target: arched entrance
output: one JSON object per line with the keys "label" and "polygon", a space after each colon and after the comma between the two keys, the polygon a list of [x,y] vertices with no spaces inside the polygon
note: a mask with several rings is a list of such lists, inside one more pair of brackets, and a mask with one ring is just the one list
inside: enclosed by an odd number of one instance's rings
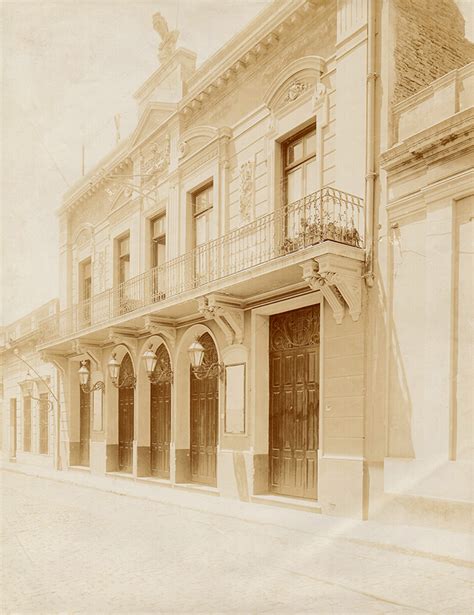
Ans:
{"label": "arched entrance", "polygon": [[[170,475],[170,450],[171,428],[171,381],[160,382],[152,383],[150,387],[150,436],[151,458],[151,474],[158,477],[169,479]],[[170,372],[170,358],[167,350],[164,344],[161,344],[156,351],[157,363],[155,369],[155,375],[163,370]]]}
{"label": "arched entrance", "polygon": [[[209,485],[216,486],[217,482],[216,468],[218,429],[218,376],[198,380],[191,369],[190,380],[190,422],[191,432],[190,436],[191,444],[191,481]],[[205,350],[203,365],[209,365],[218,362],[217,350],[213,340],[209,333],[204,333],[199,340]]]}
{"label": "arched entrance", "polygon": [[317,493],[317,469],[319,390],[319,326],[320,320],[319,305],[315,305],[275,315],[270,317],[270,421],[269,429],[270,469],[270,484],[272,492],[282,495],[316,499]]}
{"label": "arched entrance", "polygon": [[[123,472],[132,472],[133,458],[134,417],[134,387],[121,387],[119,391],[118,401],[119,409],[118,415],[119,423],[118,437],[119,441],[119,470]],[[121,363],[118,382],[129,382],[133,379],[134,371],[130,355],[126,353]]]}

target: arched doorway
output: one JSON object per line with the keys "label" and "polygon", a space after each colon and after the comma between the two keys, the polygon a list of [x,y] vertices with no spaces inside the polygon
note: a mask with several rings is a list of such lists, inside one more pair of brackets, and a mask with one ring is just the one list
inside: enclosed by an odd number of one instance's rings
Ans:
{"label": "arched doorway", "polygon": [[[134,415],[134,389],[132,386],[119,388],[119,450],[119,470],[123,472],[132,472],[133,460]],[[126,353],[121,363],[118,382],[129,382],[133,380],[134,372],[133,365],[129,354]]]}
{"label": "arched doorway", "polygon": [[[171,381],[160,382],[152,383],[150,387],[150,436],[151,458],[151,475],[159,477],[169,479],[170,475],[170,450],[171,428]],[[163,370],[170,372],[170,358],[167,349],[163,343],[158,348],[156,352],[157,361],[154,373],[158,373]]]}
{"label": "arched doorway", "polygon": [[[201,379],[196,378],[191,368],[190,381],[190,422],[191,432],[190,436],[191,444],[191,475],[192,481],[209,485],[216,486],[217,482],[216,468],[218,429],[218,376]],[[209,333],[205,333],[198,339],[205,350],[203,365],[209,365],[218,362],[217,350],[213,340]]]}

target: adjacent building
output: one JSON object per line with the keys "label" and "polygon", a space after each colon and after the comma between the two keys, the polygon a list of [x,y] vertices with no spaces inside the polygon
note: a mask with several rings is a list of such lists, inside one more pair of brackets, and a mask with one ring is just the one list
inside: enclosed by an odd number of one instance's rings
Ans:
{"label": "adjacent building", "polygon": [[[472,45],[464,39],[464,23],[454,1],[277,0],[199,68],[193,52],[176,46],[177,35],[157,13],[152,22],[160,37],[158,68],[135,94],[139,116],[135,131],[64,195],[60,211],[60,294],[58,310],[39,322],[35,351],[57,376],[57,465],[67,470],[155,479],[157,490],[165,483],[250,501],[278,503],[349,517],[397,519],[465,527],[472,507],[472,338],[467,337],[472,316],[473,154]],[[8,371],[5,402],[21,394],[21,380]],[[22,440],[7,419],[4,415],[4,443]],[[6,365],[21,340],[12,336],[3,355]]]}

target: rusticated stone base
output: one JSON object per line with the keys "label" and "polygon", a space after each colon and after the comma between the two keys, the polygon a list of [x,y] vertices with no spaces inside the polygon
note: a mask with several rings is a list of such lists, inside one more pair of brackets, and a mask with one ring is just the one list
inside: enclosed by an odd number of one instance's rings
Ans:
{"label": "rusticated stone base", "polygon": [[175,483],[186,483],[190,482],[191,478],[190,449],[175,449]]}
{"label": "rusticated stone base", "polygon": [[81,457],[80,442],[75,442],[69,441],[69,466],[76,466],[80,465],[81,461]]}
{"label": "rusticated stone base", "polygon": [[106,449],[106,472],[111,472],[118,471],[119,467],[118,462],[118,444],[107,444]]}
{"label": "rusticated stone base", "polygon": [[254,454],[253,459],[254,474],[253,477],[253,495],[259,495],[269,493],[269,459],[268,454]]}
{"label": "rusticated stone base", "polygon": [[151,467],[150,446],[140,446],[136,448],[137,460],[137,476],[142,477],[151,475]]}

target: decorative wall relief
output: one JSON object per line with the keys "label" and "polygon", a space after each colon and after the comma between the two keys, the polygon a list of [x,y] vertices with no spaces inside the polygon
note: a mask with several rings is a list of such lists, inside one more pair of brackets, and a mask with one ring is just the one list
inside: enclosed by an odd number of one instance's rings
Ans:
{"label": "decorative wall relief", "polygon": [[188,154],[189,148],[187,141],[180,141],[178,145],[178,158],[182,158]]}
{"label": "decorative wall relief", "polygon": [[97,266],[96,264],[97,270],[97,286],[98,292],[104,291],[106,287],[106,248],[105,248],[99,252],[98,252],[96,260]]}
{"label": "decorative wall relief", "polygon": [[251,219],[253,213],[254,199],[254,175],[255,165],[254,161],[248,161],[240,166],[240,212],[242,220],[247,221]]}
{"label": "decorative wall relief", "polygon": [[290,85],[287,92],[286,99],[288,101],[293,101],[297,99],[300,95],[310,88],[310,83],[298,80],[294,80]]}
{"label": "decorative wall relief", "polygon": [[170,138],[167,134],[163,144],[160,148],[160,141],[155,142],[151,147],[151,157],[145,158],[143,162],[142,169],[144,173],[149,173],[162,172],[169,166],[170,158]]}

